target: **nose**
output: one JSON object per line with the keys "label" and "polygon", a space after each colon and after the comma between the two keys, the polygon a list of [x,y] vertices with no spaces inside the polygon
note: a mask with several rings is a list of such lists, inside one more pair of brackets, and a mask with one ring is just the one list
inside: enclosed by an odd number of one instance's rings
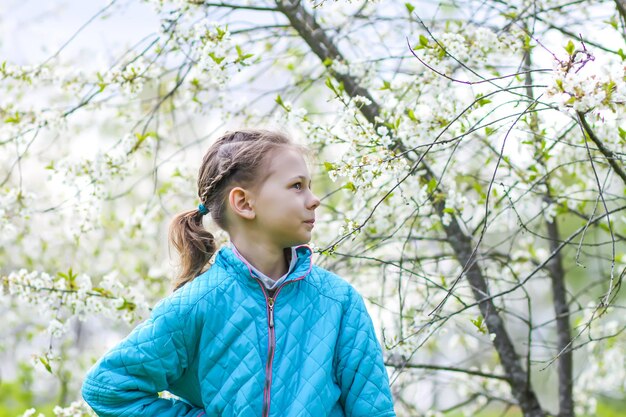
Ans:
{"label": "nose", "polygon": [[308,206],[310,210],[314,210],[319,206],[321,202],[319,198],[311,191],[310,193],[310,197]]}

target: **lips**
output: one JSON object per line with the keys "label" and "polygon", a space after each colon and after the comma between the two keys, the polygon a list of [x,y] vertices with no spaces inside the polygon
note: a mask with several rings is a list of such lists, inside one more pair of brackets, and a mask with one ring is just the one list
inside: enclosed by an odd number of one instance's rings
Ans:
{"label": "lips", "polygon": [[304,221],[306,222],[304,223],[313,224],[315,223],[315,219],[313,219],[311,220]]}

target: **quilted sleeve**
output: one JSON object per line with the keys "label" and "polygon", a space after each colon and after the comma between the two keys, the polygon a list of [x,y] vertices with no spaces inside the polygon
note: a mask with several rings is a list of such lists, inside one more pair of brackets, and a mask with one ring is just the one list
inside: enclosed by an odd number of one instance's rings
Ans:
{"label": "quilted sleeve", "polygon": [[356,291],[352,289],[349,304],[345,310],[342,319],[336,355],[336,362],[335,373],[341,390],[340,401],[344,409],[346,417],[395,417],[387,372],[384,365],[382,349],[377,339],[372,322],[362,298]]}
{"label": "quilted sleeve", "polygon": [[181,400],[159,398],[157,393],[168,389],[170,384],[182,375],[187,366],[187,350],[184,338],[185,321],[181,319],[170,298],[165,298],[155,306],[149,319],[140,324],[123,340],[103,356],[89,371],[82,385],[82,394],[84,399],[100,417],[112,417],[116,416],[139,417],[159,416],[168,417],[199,417],[204,415],[204,411]]}

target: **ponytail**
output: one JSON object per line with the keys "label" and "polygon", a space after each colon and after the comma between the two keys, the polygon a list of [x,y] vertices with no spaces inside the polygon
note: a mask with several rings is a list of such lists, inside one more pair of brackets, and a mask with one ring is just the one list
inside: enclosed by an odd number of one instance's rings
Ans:
{"label": "ponytail", "polygon": [[173,282],[174,292],[186,283],[194,279],[197,275],[201,274],[216,250],[216,245],[214,237],[211,233],[204,228],[202,221],[202,213],[196,210],[179,213],[172,221],[169,228],[169,241],[174,245],[180,256],[181,269],[178,275]]}

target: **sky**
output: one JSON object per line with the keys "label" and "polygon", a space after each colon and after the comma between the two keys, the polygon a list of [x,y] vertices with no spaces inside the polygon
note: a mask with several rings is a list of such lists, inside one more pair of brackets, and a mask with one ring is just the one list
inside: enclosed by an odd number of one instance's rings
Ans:
{"label": "sky", "polygon": [[[0,0],[0,62],[6,60],[15,64],[35,65],[44,61],[65,44],[91,18],[109,5],[110,1],[94,0]],[[116,50],[115,46],[132,45],[159,28],[159,21],[152,6],[142,1],[132,0],[118,0],[104,12],[104,19],[97,18],[83,29],[69,44],[63,51],[64,60],[78,55],[82,51],[91,50],[94,63],[111,62],[113,57],[106,52],[112,53]]]}

